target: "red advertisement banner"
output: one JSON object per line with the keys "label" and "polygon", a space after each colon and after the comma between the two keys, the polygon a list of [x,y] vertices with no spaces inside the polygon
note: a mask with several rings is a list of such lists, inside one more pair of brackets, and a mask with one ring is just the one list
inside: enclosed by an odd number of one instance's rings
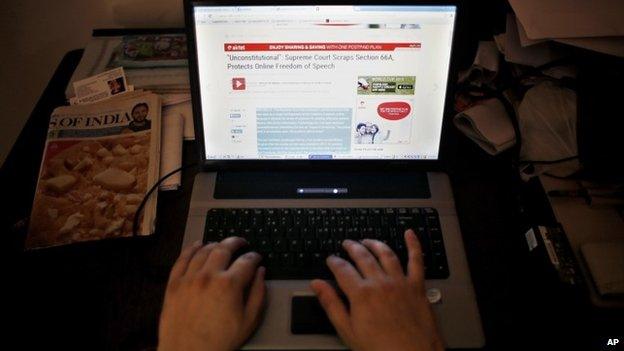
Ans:
{"label": "red advertisement banner", "polygon": [[421,43],[412,42],[410,43],[224,43],[224,50],[227,52],[245,52],[268,51],[393,51],[398,48],[406,48],[417,49],[421,48]]}

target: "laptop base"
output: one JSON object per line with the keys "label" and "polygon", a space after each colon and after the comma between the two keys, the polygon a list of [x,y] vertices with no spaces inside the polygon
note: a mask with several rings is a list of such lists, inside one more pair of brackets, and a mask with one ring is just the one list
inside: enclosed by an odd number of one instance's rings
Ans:
{"label": "laptop base", "polygon": [[[431,196],[427,198],[364,198],[360,199],[334,198],[269,199],[263,198],[241,199],[219,199],[214,196],[218,177],[216,173],[199,173],[195,180],[185,232],[183,247],[190,245],[195,241],[203,239],[207,211],[212,208],[315,208],[358,207],[434,207],[438,212],[447,256],[450,275],[448,279],[434,279],[425,281],[426,289],[439,289],[442,299],[432,305],[446,348],[478,348],[483,346],[485,342],[475,295],[469,271],[451,189],[448,177],[442,173],[426,173]],[[313,296],[308,280],[268,280],[266,310],[260,327],[244,347],[244,349],[264,350],[329,349],[342,349],[346,348],[336,336],[323,334],[294,335],[291,330],[291,301],[294,296]],[[400,188],[405,184],[395,184]],[[254,179],[246,179],[248,183]]]}

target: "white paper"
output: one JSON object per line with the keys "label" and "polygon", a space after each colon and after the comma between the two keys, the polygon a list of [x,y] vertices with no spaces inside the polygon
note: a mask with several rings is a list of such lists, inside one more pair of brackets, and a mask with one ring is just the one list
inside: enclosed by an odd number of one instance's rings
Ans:
{"label": "white paper", "polygon": [[528,37],[525,30],[520,21],[516,18],[517,29],[521,46],[525,47],[537,44],[548,41],[547,39],[532,39],[528,38]]}
{"label": "white paper", "polygon": [[478,78],[482,83],[484,82],[491,81],[496,75],[499,69],[499,58],[500,54],[495,43],[492,41],[480,41],[478,47],[473,63],[470,68],[459,73],[459,81],[461,82],[474,76],[473,72],[478,71],[482,74]]}
{"label": "white paper", "polygon": [[192,107],[191,100],[172,105],[167,106],[163,108],[163,113],[171,114],[176,113],[183,116],[184,120],[184,140],[195,140]]}
{"label": "white paper", "polygon": [[594,37],[590,38],[576,38],[556,39],[555,41],[574,46],[607,54],[608,54],[620,57],[624,57],[624,37]]}
{"label": "white paper", "polygon": [[178,104],[184,102],[191,101],[191,94],[185,93],[168,93],[164,94],[160,94],[162,99],[162,106],[166,106]]}
{"label": "white paper", "polygon": [[521,46],[515,17],[511,14],[507,16],[506,33],[502,35],[504,53],[506,61],[519,64],[536,67],[548,63],[565,56],[565,50],[557,47],[553,47],[550,42],[546,42],[524,47]]}
{"label": "white paper", "polygon": [[526,239],[529,250],[530,252],[538,246],[538,244],[533,228],[530,228],[525,234],[525,239]]}
{"label": "white paper", "polygon": [[528,38],[533,39],[567,38],[611,36],[624,36],[624,1],[620,0],[509,0],[510,4],[526,31]]}
{"label": "white paper", "polygon": [[[182,152],[184,124],[184,119],[180,114],[169,111],[163,107],[162,116],[161,156],[160,169],[160,177],[161,177],[181,167],[182,163]],[[164,191],[169,190],[176,190],[181,184],[181,172],[177,172],[165,180],[160,184],[159,189]]]}
{"label": "white paper", "polygon": [[107,99],[113,96],[122,94],[129,91],[124,71],[122,67],[118,67],[78,81],[73,83],[75,94],[74,104],[92,103]]}
{"label": "white paper", "polygon": [[473,65],[481,67],[489,71],[493,72],[497,72],[499,67],[499,63],[498,59],[499,55],[495,43],[491,41],[480,41]]}
{"label": "white paper", "polygon": [[515,131],[502,103],[496,99],[490,99],[481,102],[474,106],[456,115],[453,120],[456,127],[477,144],[485,151],[492,155],[495,155],[511,147],[515,144]]}

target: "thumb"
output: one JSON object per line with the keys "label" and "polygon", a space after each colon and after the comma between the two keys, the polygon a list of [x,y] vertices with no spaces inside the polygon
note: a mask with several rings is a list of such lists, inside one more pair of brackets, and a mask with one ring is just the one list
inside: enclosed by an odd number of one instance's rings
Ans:
{"label": "thumb", "polygon": [[258,326],[260,322],[264,306],[266,292],[266,288],[264,279],[265,275],[265,267],[257,267],[249,292],[246,305],[244,309],[244,319],[245,323],[244,330],[244,339],[246,340],[254,331]]}
{"label": "thumb", "polygon": [[350,317],[346,307],[343,302],[339,297],[336,291],[330,284],[322,280],[316,279],[311,282],[310,286],[316,295],[321,305],[325,311],[330,321],[334,326],[340,336],[347,345],[352,345],[352,332],[350,322]]}

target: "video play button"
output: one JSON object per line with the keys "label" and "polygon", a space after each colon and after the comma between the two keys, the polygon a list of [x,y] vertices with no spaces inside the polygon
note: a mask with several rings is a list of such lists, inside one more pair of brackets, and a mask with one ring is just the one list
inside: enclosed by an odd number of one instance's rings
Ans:
{"label": "video play button", "polygon": [[233,78],[232,81],[232,89],[235,90],[244,90],[246,89],[246,85],[245,78]]}

